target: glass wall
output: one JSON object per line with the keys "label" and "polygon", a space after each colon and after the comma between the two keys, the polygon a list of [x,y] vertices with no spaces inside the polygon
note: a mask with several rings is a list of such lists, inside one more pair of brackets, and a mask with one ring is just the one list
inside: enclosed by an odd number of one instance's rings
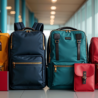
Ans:
{"label": "glass wall", "polygon": [[98,0],[95,0],[95,36],[98,36]]}
{"label": "glass wall", "polygon": [[81,24],[82,28],[81,29],[86,32],[85,27],[85,25],[86,21],[85,23],[86,14],[85,9],[86,5],[84,5],[81,9]]}
{"label": "glass wall", "polygon": [[[88,40],[88,44],[90,44],[90,41],[93,36],[94,36],[98,37],[98,26],[97,28],[98,24],[98,0],[89,0],[77,11],[65,25],[66,26],[71,26],[83,31],[86,33]],[[94,11],[96,12],[93,12]]]}
{"label": "glass wall", "polygon": [[26,6],[26,27],[29,27],[29,10]]}
{"label": "glass wall", "polygon": [[[15,0],[7,0],[7,7],[11,7],[11,9],[7,9],[7,33],[11,34],[14,30],[15,14],[16,13],[11,14],[11,11],[15,11]],[[22,22],[22,1],[20,0],[19,3],[19,14],[18,19],[19,17],[19,22]],[[26,6],[26,25],[24,25],[28,27],[29,25],[29,10]]]}

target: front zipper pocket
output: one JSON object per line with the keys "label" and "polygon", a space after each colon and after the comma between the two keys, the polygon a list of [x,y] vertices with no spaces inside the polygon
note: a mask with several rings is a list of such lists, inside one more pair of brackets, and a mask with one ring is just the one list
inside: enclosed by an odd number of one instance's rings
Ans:
{"label": "front zipper pocket", "polygon": [[12,64],[12,73],[13,71],[12,79],[12,83],[13,85],[22,86],[31,86],[29,85],[34,86],[42,86],[43,82],[43,70],[42,61],[42,57],[40,56],[34,55],[34,56],[32,55],[28,56],[30,55],[26,55],[22,56],[18,56],[14,57]]}
{"label": "front zipper pocket", "polygon": [[42,62],[13,62],[13,68],[15,68],[15,65],[24,65],[28,64],[32,65],[33,63],[33,65],[36,64],[37,65],[38,64],[42,64]]}
{"label": "front zipper pocket", "polygon": [[56,62],[56,63],[53,64],[54,68],[53,69],[53,79],[52,86],[73,86],[74,76],[74,63],[71,64],[63,62],[61,64]]}
{"label": "front zipper pocket", "polygon": [[73,65],[54,65],[54,72],[57,72],[57,68],[60,67],[73,67]]}

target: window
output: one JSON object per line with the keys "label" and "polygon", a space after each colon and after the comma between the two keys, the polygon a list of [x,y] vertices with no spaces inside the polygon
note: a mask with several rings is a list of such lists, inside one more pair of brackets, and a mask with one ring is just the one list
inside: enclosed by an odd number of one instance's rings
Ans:
{"label": "window", "polygon": [[87,5],[87,18],[86,16],[87,20],[87,34],[88,40],[88,44],[90,44],[90,40],[92,36],[92,0],[88,0]]}

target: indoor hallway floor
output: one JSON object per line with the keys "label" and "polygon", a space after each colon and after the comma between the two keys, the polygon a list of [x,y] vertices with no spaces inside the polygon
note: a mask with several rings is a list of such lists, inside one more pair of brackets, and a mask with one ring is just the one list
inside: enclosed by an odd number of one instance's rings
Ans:
{"label": "indoor hallway floor", "polygon": [[46,87],[42,90],[11,90],[7,92],[8,91],[1,91],[0,94],[0,98],[98,98],[98,90],[96,90],[93,92],[76,92],[72,91],[68,90],[70,91],[66,90],[50,90]]}

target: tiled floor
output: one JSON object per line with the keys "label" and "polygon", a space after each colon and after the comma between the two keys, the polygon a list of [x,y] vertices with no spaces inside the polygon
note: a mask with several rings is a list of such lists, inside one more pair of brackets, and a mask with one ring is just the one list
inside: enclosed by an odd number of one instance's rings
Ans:
{"label": "tiled floor", "polygon": [[60,90],[49,90],[47,87],[43,90],[11,90],[7,92],[2,91],[1,93],[0,91],[0,98],[98,98],[98,90],[95,90],[95,92],[76,92],[72,91]]}

